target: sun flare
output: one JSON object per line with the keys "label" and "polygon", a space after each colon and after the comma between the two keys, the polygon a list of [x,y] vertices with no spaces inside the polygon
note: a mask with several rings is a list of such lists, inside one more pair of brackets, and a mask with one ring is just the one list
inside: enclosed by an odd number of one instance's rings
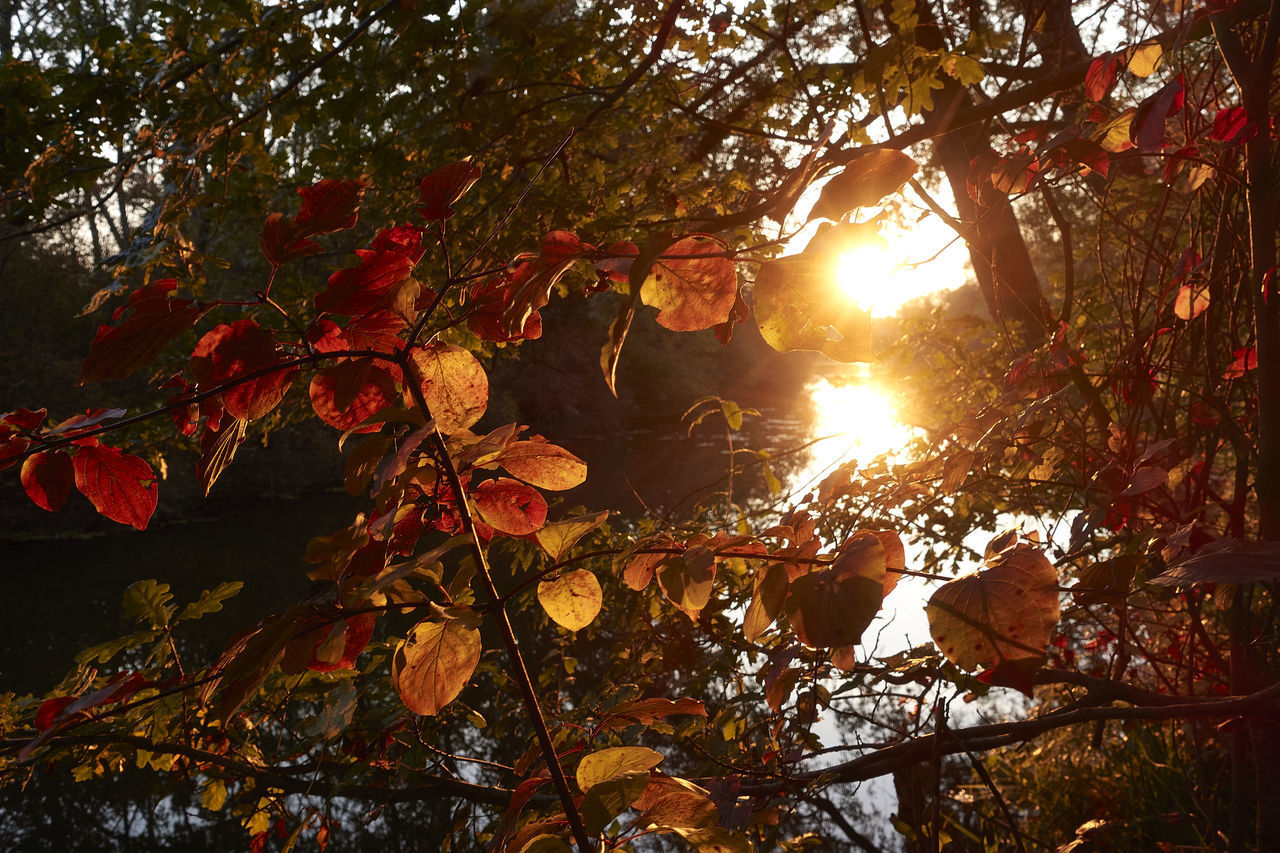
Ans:
{"label": "sun flare", "polygon": [[819,377],[810,382],[806,390],[814,408],[813,436],[819,440],[813,447],[813,456],[805,473],[820,479],[830,468],[854,459],[864,464],[885,453],[892,459],[910,443],[914,431],[899,421],[897,413],[889,399],[863,376],[846,382],[832,381],[824,377]]}
{"label": "sun flare", "polygon": [[882,230],[883,242],[853,248],[841,254],[833,273],[842,293],[859,307],[870,312],[873,317],[893,316],[907,301],[929,293],[959,287],[966,279],[966,253],[948,227],[934,219],[926,219],[907,229],[886,225]]}

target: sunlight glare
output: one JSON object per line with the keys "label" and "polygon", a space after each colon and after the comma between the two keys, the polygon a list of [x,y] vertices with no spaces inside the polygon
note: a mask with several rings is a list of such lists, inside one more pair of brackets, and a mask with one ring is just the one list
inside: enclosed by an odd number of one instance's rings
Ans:
{"label": "sunlight glare", "polygon": [[929,293],[958,287],[965,282],[967,253],[949,228],[935,218],[929,218],[915,224],[909,231],[889,224],[881,229],[885,244],[856,247],[842,254],[834,274],[842,292],[860,308],[870,311],[873,317],[893,316],[904,303]]}
{"label": "sunlight glare", "polygon": [[845,384],[835,384],[823,376],[810,382],[806,390],[813,404],[815,415],[812,433],[815,438],[825,438],[813,446],[813,456],[804,473],[819,480],[834,467],[853,458],[864,464],[885,453],[892,460],[909,444],[914,431],[899,421],[893,406],[885,396],[871,384],[856,379]]}

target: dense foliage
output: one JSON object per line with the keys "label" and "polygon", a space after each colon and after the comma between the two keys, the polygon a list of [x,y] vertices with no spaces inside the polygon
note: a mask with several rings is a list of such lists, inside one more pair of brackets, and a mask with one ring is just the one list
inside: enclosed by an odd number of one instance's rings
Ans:
{"label": "dense foliage", "polygon": [[[911,850],[1277,849],[1280,837],[1276,584],[1280,576],[1280,297],[1276,284],[1276,3],[850,2],[607,4],[521,0],[499,3],[74,3],[8,10],[1,69],[5,272],[65,270],[98,326],[72,377],[102,392],[96,407],[52,415],[34,399],[0,400],[0,458],[35,505],[56,513],[80,494],[105,518],[143,531],[157,512],[161,461],[176,440],[196,448],[195,481],[208,494],[252,438],[310,419],[331,427],[359,516],[307,546],[309,590],[207,655],[188,639],[243,586],[232,578],[184,601],[146,565],[122,597],[128,633],[87,647],[48,695],[0,695],[2,821],[31,850],[48,838],[21,804],[60,811],[57,772],[145,809],[155,847],[241,843],[252,849],[353,845],[373,820],[379,849],[790,849],[900,844]],[[848,463],[782,506],[767,454],[729,453],[726,485],[685,513],[622,516],[547,500],[585,481],[588,466],[557,439],[501,419],[490,382],[545,332],[600,346],[598,383],[615,393],[641,327],[719,339],[757,333],[771,348],[881,364],[921,435],[895,462]],[[968,246],[980,310],[943,297],[903,313],[887,346],[833,282],[840,257],[926,215],[944,220]],[[869,630],[902,577],[927,581],[930,645],[873,653]],[[707,387],[688,420],[721,423],[731,445],[751,413]],[[861,782],[891,776],[898,804],[891,820],[855,798]],[[128,813],[73,821],[131,832]]]}

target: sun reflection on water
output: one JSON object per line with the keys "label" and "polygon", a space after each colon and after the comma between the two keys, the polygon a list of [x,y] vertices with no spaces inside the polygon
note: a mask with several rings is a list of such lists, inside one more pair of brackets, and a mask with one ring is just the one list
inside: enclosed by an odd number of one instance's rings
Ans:
{"label": "sun reflection on water", "polygon": [[889,397],[870,379],[867,365],[856,365],[849,368],[845,376],[817,376],[809,382],[805,390],[813,407],[811,458],[796,482],[804,487],[813,485],[838,465],[854,460],[864,465],[882,455],[892,462],[903,456],[916,431],[901,422]]}

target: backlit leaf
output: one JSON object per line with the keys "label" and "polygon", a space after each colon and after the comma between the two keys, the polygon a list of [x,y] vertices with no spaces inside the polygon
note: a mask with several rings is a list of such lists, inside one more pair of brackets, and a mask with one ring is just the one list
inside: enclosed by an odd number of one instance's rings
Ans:
{"label": "backlit leaf", "polygon": [[487,375],[477,359],[470,351],[458,346],[437,342],[413,352],[413,359],[420,375],[423,395],[438,429],[445,434],[451,434],[468,428],[478,421],[488,407],[489,391]]}
{"label": "backlit leaf", "polygon": [[550,618],[562,627],[570,631],[577,631],[591,623],[600,611],[603,599],[601,587],[594,574],[585,568],[563,573],[553,580],[539,582],[537,590],[538,600]]}
{"label": "backlit leaf", "polygon": [[1107,52],[1094,59],[1087,70],[1084,84],[1087,98],[1091,101],[1101,101],[1109,94],[1115,83],[1117,75],[1118,59],[1114,54]]}
{"label": "backlit leaf", "polygon": [[538,488],[560,491],[574,488],[585,481],[587,474],[587,464],[565,449],[541,440],[511,442],[494,459],[513,476]]}
{"label": "backlit leaf", "polygon": [[[352,430],[392,404],[396,396],[394,379],[388,370],[370,358],[347,361],[317,372],[311,382],[309,394],[313,409],[323,422],[339,430]],[[378,424],[371,424],[354,431],[363,432],[377,431]]]}
{"label": "backlit leaf", "polygon": [[20,472],[21,483],[29,498],[38,506],[48,511],[58,512],[65,505],[75,482],[74,466],[70,457],[63,451],[41,451],[33,454],[25,459]]}
{"label": "backlit leaf", "polygon": [[435,170],[419,183],[419,214],[428,220],[444,220],[450,218],[455,212],[452,207],[474,184],[482,175],[483,167],[468,157]]}
{"label": "backlit leaf", "polygon": [[[190,361],[190,372],[201,391],[222,385],[250,373],[279,363],[282,359],[276,349],[274,332],[258,326],[251,318],[231,323],[225,323],[205,334],[197,344]],[[223,392],[220,397],[228,413],[238,419],[253,420],[264,416],[277,406],[288,389],[297,369],[282,369],[239,384]]]}
{"label": "backlit leaf", "polygon": [[1128,49],[1127,71],[1140,78],[1150,77],[1162,64],[1163,50],[1159,42],[1147,42]]}
{"label": "backlit leaf", "polygon": [[715,564],[711,550],[704,548],[693,548],[681,556],[669,557],[657,571],[658,582],[665,596],[677,607],[693,618],[709,603],[715,576]]}
{"label": "backlit leaf", "polygon": [[606,510],[592,515],[567,519],[544,526],[535,533],[535,539],[553,562],[559,561],[583,536],[598,528],[610,516]]}
{"label": "backlit leaf", "polygon": [[775,620],[782,611],[787,591],[788,579],[786,567],[780,563],[772,563],[756,575],[753,597],[744,617],[743,624],[743,633],[748,642],[755,642]]}
{"label": "backlit leaf", "polygon": [[1177,292],[1174,309],[1175,315],[1184,320],[1190,320],[1195,318],[1205,311],[1210,303],[1209,289],[1207,283],[1182,285]]}
{"label": "backlit leaf", "polygon": [[1147,98],[1139,105],[1130,128],[1130,136],[1135,145],[1142,150],[1151,151],[1161,150],[1166,140],[1166,119],[1182,108],[1185,96],[1183,78],[1179,77],[1165,84],[1162,88]]}
{"label": "backlit leaf", "polygon": [[500,532],[516,536],[524,536],[535,532],[545,524],[547,505],[541,494],[528,485],[505,477],[480,483],[473,492],[475,511],[484,522]]}
{"label": "backlit leaf", "polygon": [[886,570],[885,548],[874,533],[862,531],[850,536],[831,565],[817,568],[791,581],[785,607],[788,618],[800,640],[813,647],[838,647],[859,642],[863,632],[879,611],[883,599]]}
{"label": "backlit leaf", "polygon": [[340,269],[329,277],[326,289],[315,296],[316,311],[352,316],[357,316],[379,311],[411,306],[418,293],[418,286],[411,277],[414,264],[412,259],[395,250],[356,250],[361,262],[357,266]]}
{"label": "backlit leaf", "polygon": [[623,702],[607,711],[606,719],[599,724],[601,730],[625,728],[634,724],[649,726],[658,720],[675,715],[693,715],[707,717],[707,712],[704,705],[701,701],[688,698],[683,698],[675,701],[660,697]]}
{"label": "backlit leaf", "polygon": [[851,161],[840,174],[829,180],[824,186],[808,217],[809,222],[817,218],[837,220],[856,208],[877,205],[887,196],[899,190],[916,173],[918,166],[911,157],[896,149],[876,148],[865,151]]}
{"label": "backlit leaf", "polygon": [[664,755],[646,747],[612,747],[593,752],[583,757],[576,770],[576,780],[580,789],[585,792],[597,785],[622,776],[629,773],[646,772],[655,767],[664,760]]}
{"label": "backlit leaf", "polygon": [[691,235],[669,246],[653,265],[650,275],[641,288],[641,298],[645,304],[659,309],[657,322],[664,327],[676,331],[693,331],[705,329],[727,321],[737,295],[737,276],[733,261],[721,256],[725,250],[721,244],[709,238]]}
{"label": "backlit leaf", "polygon": [[1280,542],[1271,541],[1257,542],[1244,542],[1232,539],[1225,539],[1206,545],[1195,554],[1170,565],[1166,571],[1150,580],[1154,584],[1173,587],[1183,587],[1198,583],[1245,584],[1255,582],[1273,583],[1280,580]]}
{"label": "backlit leaf", "polygon": [[149,464],[137,457],[108,446],[80,446],[73,458],[75,481],[77,487],[91,502],[100,514],[116,522],[130,525],[140,530],[145,529],[156,507],[158,494],[156,476]]}
{"label": "backlit leaf", "polygon": [[171,279],[151,285],[149,289],[163,289],[164,296],[144,300],[148,310],[140,310],[117,326],[100,325],[82,367],[77,384],[124,378],[138,368],[151,363],[170,341],[193,326],[206,310],[186,300],[170,299],[167,295],[174,285]]}
{"label": "backlit leaf", "polygon": [[933,593],[926,608],[932,638],[947,659],[962,669],[973,670],[1009,662],[1028,661],[1038,666],[1045,660],[1048,643],[1059,616],[1057,573],[1041,550],[1025,543],[1019,543],[992,556],[983,569],[947,583]]}
{"label": "backlit leaf", "polygon": [[588,833],[594,835],[599,833],[616,817],[638,800],[649,784],[649,773],[641,771],[635,771],[622,774],[614,778],[595,784],[585,794],[580,809],[584,825]]}
{"label": "backlit leaf", "polygon": [[403,703],[416,714],[433,716],[455,699],[469,680],[479,661],[482,649],[479,630],[464,625],[460,620],[436,621],[424,620],[416,625],[396,651],[393,660],[392,677]]}

